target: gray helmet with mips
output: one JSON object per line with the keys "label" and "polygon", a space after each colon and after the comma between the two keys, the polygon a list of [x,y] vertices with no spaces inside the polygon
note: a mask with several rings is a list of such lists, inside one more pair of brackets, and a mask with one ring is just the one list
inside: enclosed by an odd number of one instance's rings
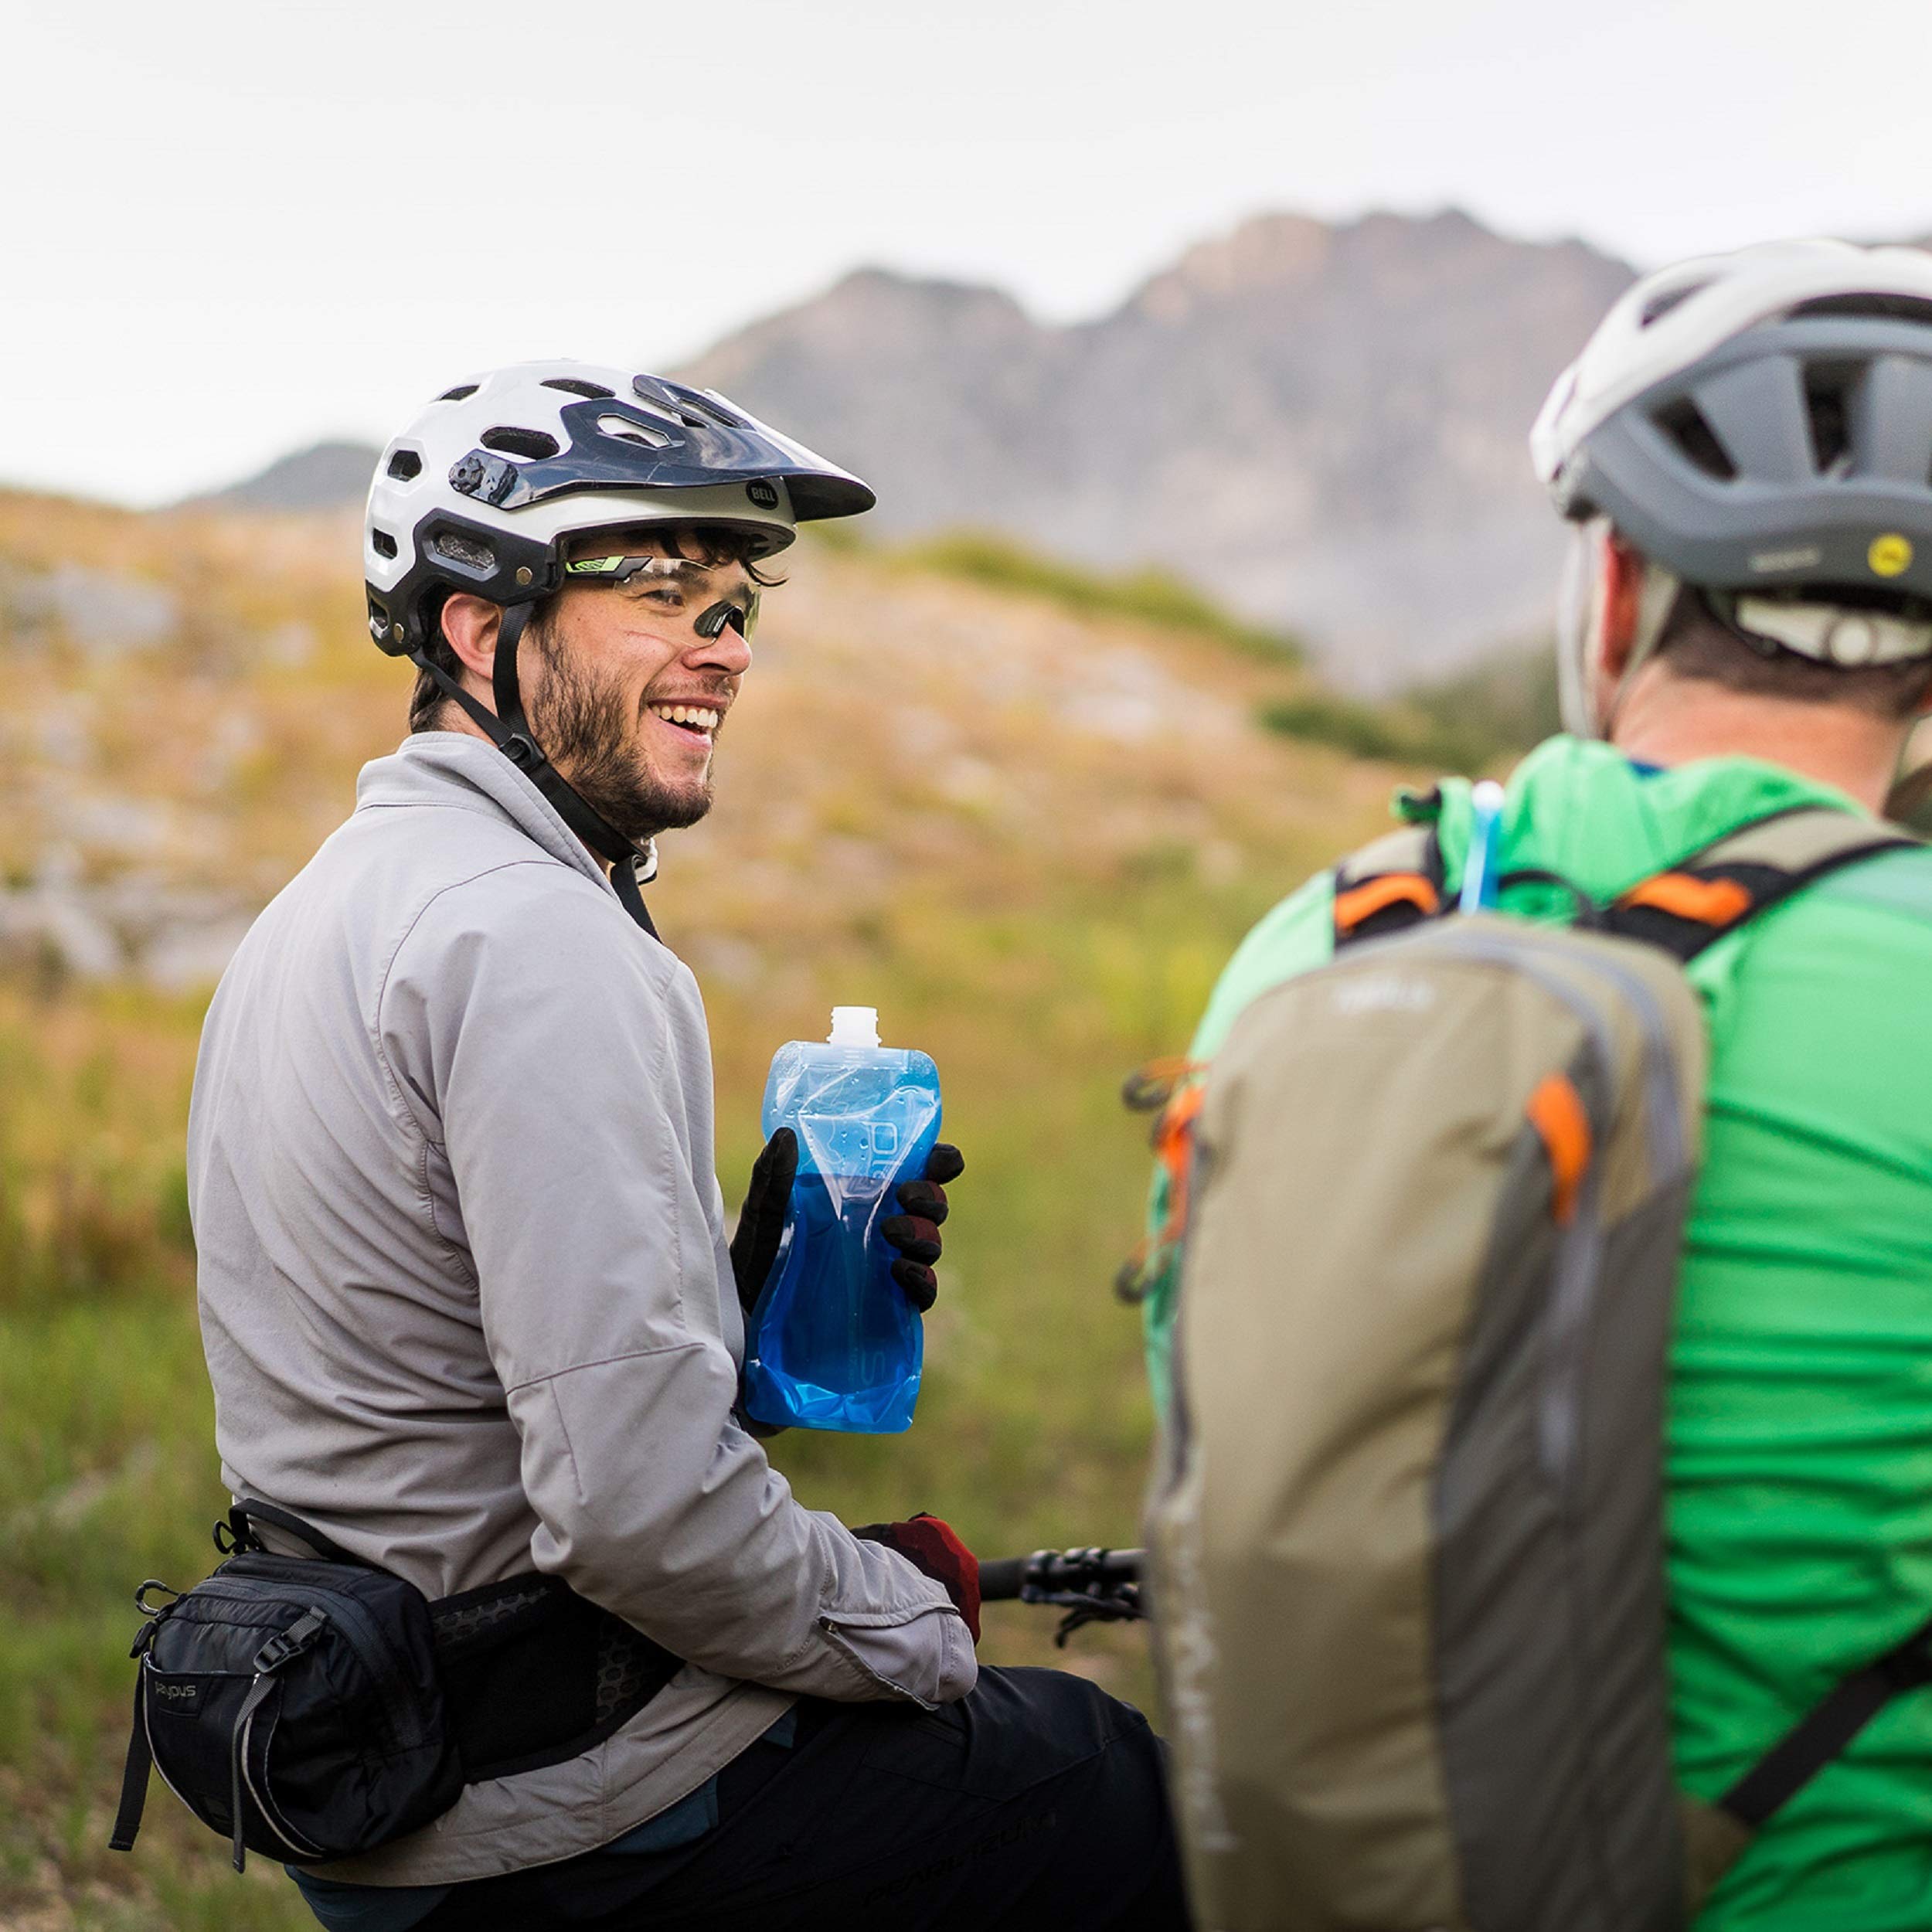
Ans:
{"label": "gray helmet with mips", "polygon": [[1601,527],[1607,522],[1648,562],[1631,672],[1654,650],[1681,592],[1693,590],[1721,624],[1768,655],[1781,650],[1848,668],[1932,656],[1932,256],[1916,250],[1815,240],[1768,244],[1676,264],[1641,281],[1618,301],[1551,392],[1530,437],[1535,466],[1563,515],[1580,526],[1564,600],[1560,651],[1566,720],[1573,731],[1594,733],[1584,689]]}

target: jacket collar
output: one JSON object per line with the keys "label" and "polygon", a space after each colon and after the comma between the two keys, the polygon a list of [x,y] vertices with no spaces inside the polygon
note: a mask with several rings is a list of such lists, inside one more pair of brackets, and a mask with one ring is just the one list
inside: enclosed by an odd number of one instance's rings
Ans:
{"label": "jacket collar", "polygon": [[411,734],[393,754],[366,764],[357,778],[356,810],[417,806],[454,807],[480,812],[509,821],[553,858],[577,869],[616,896],[604,867],[569,828],[535,785],[491,743],[462,732],[431,731]]}

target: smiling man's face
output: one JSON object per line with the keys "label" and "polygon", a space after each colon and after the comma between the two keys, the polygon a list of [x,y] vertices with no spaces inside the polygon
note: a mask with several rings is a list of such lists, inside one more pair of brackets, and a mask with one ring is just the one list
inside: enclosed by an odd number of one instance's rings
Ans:
{"label": "smiling man's face", "polygon": [[720,617],[719,606],[736,612],[755,611],[759,588],[743,563],[721,558],[697,532],[685,532],[675,542],[649,527],[596,533],[573,541],[566,566],[617,557],[652,560],[621,583],[605,572],[570,576],[543,623],[526,632],[529,661],[521,670],[532,735],[567,781],[617,830],[636,842],[698,821],[712,805],[711,764],[716,741],[753,658],[739,622]]}

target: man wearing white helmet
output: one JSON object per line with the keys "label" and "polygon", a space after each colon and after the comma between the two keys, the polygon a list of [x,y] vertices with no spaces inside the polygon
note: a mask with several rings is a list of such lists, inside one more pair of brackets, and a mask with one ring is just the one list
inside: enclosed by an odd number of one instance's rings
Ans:
{"label": "man wearing white helmet", "polygon": [[[866,485],[710,393],[615,369],[560,362],[507,368],[447,389],[384,451],[368,503],[365,562],[372,635],[418,668],[408,740],[362,770],[355,813],[260,918],[224,977],[207,1019],[190,1116],[189,1179],[219,1450],[249,1537],[287,1556],[335,1549],[402,1579],[427,1599],[461,1793],[425,1825],[366,1834],[356,1853],[318,1865],[276,1820],[273,1777],[301,1740],[235,1747],[235,1836],[285,1852],[318,1918],[337,1927],[853,1924],[889,1908],[895,1923],[1165,1927],[1181,1922],[1158,1747],[1138,1713],[1063,1674],[976,1669],[977,1564],[947,1526],[928,1516],[855,1532],[798,1504],[736,1411],[746,1308],[772,1264],[797,1151],[787,1132],[765,1149],[730,1247],[713,1166],[711,1061],[698,988],[644,909],[658,837],[709,808],[714,745],[749,670],[766,560],[799,522],[869,509]],[[928,1307],[956,1152],[943,1147],[884,1226],[899,1291]]]}
{"label": "man wearing white helmet", "polygon": [[[1686,968],[1706,1015],[1712,1055],[1704,1160],[1688,1220],[1668,1377],[1665,1458],[1670,1743],[1676,1788],[1699,1801],[1729,1871],[1695,1914],[1700,1932],[1913,1932],[1932,1922],[1932,1694],[1924,1633],[1932,1617],[1932,855],[1911,847],[1870,854],[1914,723],[1932,707],[1932,257],[1818,240],[1685,263],[1641,281],[1620,301],[1552,393],[1532,436],[1536,467],[1575,532],[1558,639],[1566,734],[1539,747],[1509,780],[1487,876],[1503,878],[1502,909],[1549,920],[1575,917],[1553,876],[1598,906],[1689,864],[1682,917],[1704,918],[1695,859],[1743,828],[1817,808],[1849,818],[1859,856],[1697,954]],[[1284,900],[1246,940],[1213,995],[1190,1058],[1208,1067],[1260,995],[1333,959],[1343,914],[1331,872]],[[1453,779],[1397,802],[1437,869],[1412,888],[1420,917],[1455,908],[1475,833],[1470,785]],[[1169,1416],[1186,1185],[1173,1163],[1155,1182],[1146,1301],[1151,1372]],[[1834,1712],[1764,1781],[1744,1776],[1825,1702]]]}

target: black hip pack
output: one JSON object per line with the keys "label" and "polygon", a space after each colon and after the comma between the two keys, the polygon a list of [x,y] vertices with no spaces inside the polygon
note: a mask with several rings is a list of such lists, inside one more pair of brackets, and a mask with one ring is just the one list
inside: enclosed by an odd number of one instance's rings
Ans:
{"label": "black hip pack", "polygon": [[[194,1815],[231,1841],[235,1869],[244,1869],[247,1849],[305,1866],[368,1851],[421,1827],[451,1807],[465,1785],[566,1761],[598,1744],[638,1713],[681,1667],[680,1659],[555,1578],[533,1573],[434,1602],[400,1577],[356,1560],[296,1517],[252,1499],[239,1502],[214,1535],[223,1563],[185,1594],[151,1580],[135,1595],[146,1621],[130,1654],[139,1662],[126,1772],[110,1849],[131,1849],[139,1828],[151,1765]],[[283,1556],[265,1549],[251,1524],[272,1522],[315,1551],[313,1556]]]}

